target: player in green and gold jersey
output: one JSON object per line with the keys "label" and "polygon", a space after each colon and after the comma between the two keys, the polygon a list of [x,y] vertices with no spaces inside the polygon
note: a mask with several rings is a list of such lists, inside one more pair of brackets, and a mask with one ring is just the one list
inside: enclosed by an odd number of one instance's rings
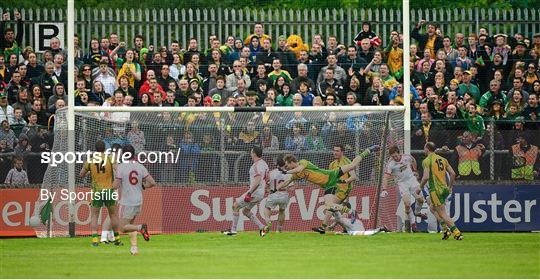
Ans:
{"label": "player in green and gold jersey", "polygon": [[106,207],[110,218],[115,238],[114,245],[122,245],[119,239],[118,228],[119,222],[115,207],[117,194],[113,194],[114,168],[112,158],[105,153],[105,144],[102,140],[98,140],[95,144],[96,152],[99,154],[94,154],[92,158],[87,159],[87,160],[80,172],[80,177],[84,178],[89,172],[91,176],[92,195],[91,210],[91,222],[92,246],[99,246],[99,241],[97,232],[98,226],[98,220],[101,208],[102,207]]}
{"label": "player in green and gold jersey", "polygon": [[[366,156],[375,151],[379,150],[379,145],[374,145],[365,150],[348,164],[344,164],[333,169],[323,169],[306,160],[297,160],[295,156],[291,154],[289,154],[284,157],[286,174],[292,174],[291,178],[280,184],[277,189],[280,190],[285,188],[294,181],[304,179],[323,188],[325,192],[325,208],[340,209],[345,212],[349,210],[344,206],[338,204],[344,200],[348,194],[349,188],[348,184],[351,183],[350,178],[342,179],[344,175],[355,169]],[[339,196],[343,199],[340,201]],[[317,232],[325,233],[320,231]]]}
{"label": "player in green and gold jersey", "polygon": [[[436,145],[432,142],[427,142],[424,147],[424,151],[427,156],[422,162],[423,168],[423,176],[420,185],[421,190],[427,182],[431,202],[431,206],[436,215],[435,215],[443,227],[444,231],[443,240],[448,239],[453,233],[456,240],[462,240],[463,237],[460,231],[455,225],[454,221],[449,216],[446,212],[445,202],[452,190],[452,187],[455,181],[455,172],[448,162],[445,158],[435,153]],[[450,178],[449,182],[447,182],[447,172]]]}

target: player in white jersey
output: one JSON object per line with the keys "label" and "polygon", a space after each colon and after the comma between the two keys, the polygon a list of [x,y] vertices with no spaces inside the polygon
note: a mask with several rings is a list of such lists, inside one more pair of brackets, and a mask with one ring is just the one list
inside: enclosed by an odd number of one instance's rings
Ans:
{"label": "player in white jersey", "polygon": [[[380,232],[384,232],[389,231],[384,227],[379,228],[372,230],[366,230],[361,220],[357,218],[357,213],[355,210],[351,210],[346,214],[341,214],[340,210],[333,207],[326,209],[331,212],[337,224],[341,225],[346,232],[337,232],[334,234],[345,234],[357,236],[367,236],[376,234]],[[352,209],[349,202],[344,202],[343,205],[349,209]]]}
{"label": "player in white jersey", "polygon": [[223,234],[230,235],[237,235],[237,226],[239,218],[239,212],[241,208],[245,216],[257,225],[261,236],[265,236],[267,232],[264,225],[261,222],[251,211],[251,210],[257,203],[263,199],[265,193],[269,170],[267,163],[262,158],[262,149],[259,147],[253,147],[250,153],[253,163],[249,171],[249,178],[250,182],[248,191],[238,198],[236,200],[233,205],[233,217],[231,229],[226,231],[222,231]]}
{"label": "player in white jersey", "polygon": [[282,230],[285,218],[285,211],[290,201],[289,194],[287,190],[278,191],[277,188],[279,184],[289,179],[293,175],[289,174],[284,174],[284,169],[285,163],[281,154],[277,159],[277,168],[269,172],[269,189],[270,195],[268,195],[265,207],[264,213],[264,217],[266,224],[265,230],[269,231],[272,225],[270,217],[273,209],[277,206],[279,210],[277,231],[280,232]]}
{"label": "player in white jersey", "polygon": [[[391,146],[389,150],[390,158],[387,164],[383,181],[383,189],[380,196],[385,197],[387,194],[386,187],[389,178],[393,178],[396,182],[399,188],[401,199],[404,205],[405,213],[405,229],[407,232],[416,230],[414,215],[420,217],[423,219],[428,219],[425,214],[420,213],[424,202],[424,198],[421,192],[420,185],[417,178],[418,177],[416,160],[410,155],[401,154],[399,148],[396,146]],[[411,210],[411,195],[416,201],[414,213]]]}
{"label": "player in white jersey", "polygon": [[129,234],[130,238],[131,246],[130,252],[134,255],[138,254],[137,239],[137,232],[141,233],[145,241],[149,241],[150,236],[146,224],[133,225],[133,222],[141,210],[143,199],[142,190],[156,186],[154,179],[143,165],[135,161],[136,157],[135,149],[130,144],[123,147],[123,152],[130,155],[128,161],[119,164],[117,170],[113,186],[113,188],[120,188],[121,197],[119,202],[120,206],[119,217],[122,231]]}

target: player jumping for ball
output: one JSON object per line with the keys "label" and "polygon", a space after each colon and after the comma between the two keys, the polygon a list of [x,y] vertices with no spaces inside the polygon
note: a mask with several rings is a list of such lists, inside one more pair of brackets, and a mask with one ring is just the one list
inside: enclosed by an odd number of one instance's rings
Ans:
{"label": "player jumping for ball", "polygon": [[[286,170],[285,174],[292,174],[292,177],[280,184],[277,189],[281,190],[285,188],[294,181],[304,179],[319,186],[325,190],[325,197],[329,197],[331,195],[335,195],[336,191],[336,185],[339,184],[347,183],[339,178],[359,166],[361,161],[372,152],[379,150],[379,145],[375,145],[368,148],[354,158],[350,164],[343,165],[338,168],[330,170],[326,169],[322,169],[307,160],[302,160],[298,161],[294,155],[290,154],[286,155],[284,158]],[[351,210],[345,206],[334,203],[330,200],[325,200],[326,209],[333,207],[334,210],[339,208],[339,211],[346,212]]]}
{"label": "player jumping for ball", "polygon": [[[423,219],[428,219],[425,214],[420,213],[424,202],[424,200],[417,178],[417,165],[415,160],[411,155],[401,154],[398,146],[392,146],[389,150],[390,158],[386,166],[385,175],[383,181],[383,190],[380,196],[385,197],[387,193],[386,189],[387,183],[389,178],[393,177],[397,183],[403,204],[405,208],[405,230],[408,232],[415,231],[415,221],[414,216],[420,217]],[[415,198],[416,202],[414,212],[411,211],[411,195]]]}
{"label": "player jumping for ball", "polygon": [[134,147],[130,145],[125,145],[122,150],[127,155],[128,161],[118,164],[117,173],[113,185],[115,189],[120,188],[121,191],[120,208],[119,214],[120,218],[121,230],[129,235],[131,244],[130,253],[135,256],[139,253],[137,245],[137,232],[141,233],[145,241],[149,241],[150,237],[146,224],[135,225],[134,220],[141,211],[143,199],[142,190],[148,188],[154,187],[156,183],[146,168],[141,163],[134,161],[137,159]]}
{"label": "player jumping for ball", "polygon": [[262,149],[259,147],[253,147],[250,153],[253,163],[249,171],[249,180],[250,182],[248,191],[238,198],[236,200],[233,205],[233,218],[230,230],[222,231],[223,234],[228,235],[237,235],[237,226],[239,218],[239,212],[241,208],[245,216],[247,217],[256,224],[262,237],[266,235],[267,231],[264,224],[250,211],[257,203],[263,199],[265,193],[269,170],[267,163],[262,158]]}
{"label": "player jumping for ball", "polygon": [[[460,231],[455,225],[454,221],[449,216],[446,212],[445,202],[452,190],[452,187],[455,181],[455,172],[444,157],[440,156],[435,153],[435,144],[432,142],[427,142],[424,147],[424,151],[427,156],[423,161],[422,164],[424,170],[422,179],[420,183],[420,188],[422,188],[427,182],[431,201],[431,206],[435,212],[437,220],[440,221],[444,229],[443,240],[448,239],[453,233],[456,240],[462,240],[463,237]],[[447,183],[446,176],[448,172],[450,179]]]}

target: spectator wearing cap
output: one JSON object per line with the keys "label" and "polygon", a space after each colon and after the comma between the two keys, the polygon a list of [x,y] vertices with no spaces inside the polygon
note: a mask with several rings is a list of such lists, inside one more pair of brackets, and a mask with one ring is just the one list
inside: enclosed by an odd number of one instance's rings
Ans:
{"label": "spectator wearing cap", "polygon": [[7,93],[5,91],[1,90],[0,91],[0,121],[2,121],[6,120],[9,124],[13,123],[15,119],[14,114],[14,108],[10,105],[8,103]]}
{"label": "spectator wearing cap", "polygon": [[420,20],[411,33],[411,37],[418,41],[418,47],[419,51],[423,52],[425,48],[431,50],[431,58],[435,58],[435,54],[437,50],[441,49],[443,46],[443,38],[436,34],[436,29],[438,28],[437,24],[433,23],[428,24],[427,32],[424,34],[420,34],[419,32],[421,28],[426,22],[425,20]]}
{"label": "spectator wearing cap", "polygon": [[211,96],[212,104],[214,107],[218,107],[221,106],[221,102],[222,98],[220,94],[216,93]]}
{"label": "spectator wearing cap", "polygon": [[480,100],[481,96],[480,90],[479,90],[478,86],[475,85],[471,83],[472,78],[472,74],[471,71],[467,70],[463,72],[462,82],[459,86],[460,91],[462,94],[469,93],[475,100],[477,102]]}
{"label": "spectator wearing cap", "polygon": [[530,63],[534,63],[534,61],[527,51],[528,46],[527,45],[523,40],[519,40],[516,44],[514,51],[512,55],[513,65],[512,69],[515,69],[519,62],[520,63],[524,63],[526,66]]}

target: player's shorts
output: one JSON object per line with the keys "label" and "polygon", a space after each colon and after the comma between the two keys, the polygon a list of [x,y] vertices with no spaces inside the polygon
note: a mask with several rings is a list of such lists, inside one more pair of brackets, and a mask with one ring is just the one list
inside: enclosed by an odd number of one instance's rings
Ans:
{"label": "player's shorts", "polygon": [[338,184],[336,188],[335,194],[336,196],[339,200],[344,201],[349,195],[352,189],[352,185],[350,184]]}
{"label": "player's shorts", "polygon": [[277,205],[281,209],[285,209],[288,205],[290,198],[289,199],[289,194],[286,192],[276,192],[269,195],[266,202],[265,207],[271,209],[275,208]]}
{"label": "player's shorts", "polygon": [[332,171],[328,173],[328,180],[326,183],[326,184],[319,186],[324,189],[325,189],[325,193],[326,195],[326,191],[330,189],[335,188],[339,179],[343,174],[341,168],[330,170]]}
{"label": "player's shorts", "polygon": [[249,202],[244,201],[245,194],[235,200],[239,208],[245,208],[250,209],[263,199],[263,197],[260,197],[252,196],[252,200]]}
{"label": "player's shorts", "polygon": [[99,208],[103,206],[107,207],[114,206],[116,202],[116,201],[113,197],[113,193],[116,192],[112,189],[104,189],[100,191],[94,191],[92,199],[91,206]]}
{"label": "player's shorts", "polygon": [[141,205],[131,206],[124,205],[120,205],[119,210],[119,217],[125,219],[129,219],[129,220],[133,219],[139,214],[140,214],[141,209]]}
{"label": "player's shorts", "polygon": [[415,192],[419,189],[419,184],[417,180],[415,179],[411,179],[406,181],[397,183],[398,185],[401,197],[404,197],[409,194],[416,198],[416,197],[420,196]]}
{"label": "player's shorts", "polygon": [[446,200],[449,195],[449,189],[447,188],[442,188],[438,191],[435,189],[431,188],[429,191],[431,201],[433,206],[439,206],[444,204]]}

